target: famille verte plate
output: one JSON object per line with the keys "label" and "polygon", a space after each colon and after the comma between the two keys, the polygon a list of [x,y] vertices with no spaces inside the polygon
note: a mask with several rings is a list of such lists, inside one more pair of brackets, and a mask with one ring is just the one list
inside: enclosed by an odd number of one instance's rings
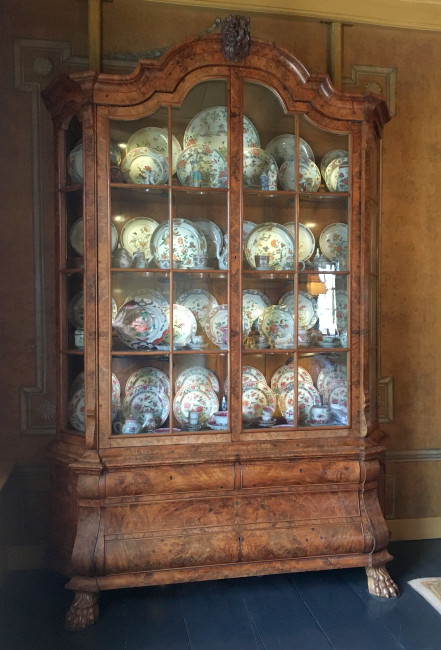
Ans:
{"label": "famille verte plate", "polygon": [[292,347],[294,339],[294,320],[292,314],[280,306],[272,305],[265,308],[259,317],[258,322],[259,333],[265,336],[274,347]]}
{"label": "famille verte plate", "polygon": [[[83,236],[84,221],[82,217],[74,222],[70,230],[69,235],[70,242],[73,249],[79,256],[83,256],[84,250],[84,241]],[[111,227],[111,249],[112,253],[117,247],[118,243],[118,233],[116,227],[112,222]]]}
{"label": "famille verte plate", "polygon": [[84,292],[80,291],[72,297],[68,304],[67,315],[68,315],[68,319],[72,326],[76,329],[84,329],[84,304],[83,293]]}
{"label": "famille verte plate", "polygon": [[[321,175],[318,167],[313,160],[301,156],[299,162],[299,177],[298,190],[305,192],[315,192],[319,189],[321,181]],[[284,190],[296,190],[296,170],[294,161],[285,161],[281,166],[278,173],[279,183]]]}
{"label": "famille verte plate", "polygon": [[153,219],[146,217],[138,217],[132,219],[125,224],[121,231],[120,239],[121,241],[121,246],[127,250],[130,255],[132,255],[139,250],[144,251],[146,258],[151,257],[151,250],[150,243],[152,235],[158,226],[158,222]]}
{"label": "famille verte plate", "polygon": [[[305,261],[311,257],[315,249],[315,238],[312,232],[308,227],[301,223],[299,223],[299,231],[298,235],[299,239],[298,244],[298,261],[301,262]],[[296,227],[294,222],[288,222],[283,225],[288,229],[295,239],[296,235],[295,229]]]}
{"label": "famille verte plate", "polygon": [[[296,156],[296,139],[294,134],[282,134],[275,137],[269,142],[265,148],[265,151],[271,155],[280,167],[285,161],[294,161]],[[299,145],[300,155],[313,161],[315,161],[315,159],[313,151],[309,144],[303,139],[299,137]]]}
{"label": "famille verte plate", "polygon": [[144,288],[133,292],[124,300],[124,304],[132,300],[137,300],[141,299],[150,300],[160,308],[168,307],[169,305],[167,298],[160,292],[156,290],[148,288]]}
{"label": "famille verte plate", "polygon": [[322,253],[330,260],[337,260],[341,258],[347,258],[348,254],[348,226],[344,223],[333,223],[324,228],[319,237],[319,243]]}
{"label": "famille verte plate", "polygon": [[188,425],[189,412],[198,412],[199,426],[204,426],[215,412],[219,410],[219,401],[215,391],[210,386],[203,384],[199,384],[187,383],[177,392],[173,401],[173,410],[177,420],[183,425]]}
{"label": "famille verte plate", "polygon": [[119,338],[130,348],[136,350],[149,349],[156,346],[163,341],[168,331],[168,322],[165,310],[158,307],[153,301],[146,298],[139,298],[125,303],[119,310],[116,318],[112,324]]}
{"label": "famille verte plate", "polygon": [[214,307],[218,305],[216,298],[208,291],[201,289],[190,289],[180,295],[177,299],[177,304],[182,305],[191,311],[202,328],[204,330],[208,315]]}
{"label": "famille verte plate", "polygon": [[[242,383],[253,383],[260,382],[266,384],[266,379],[263,373],[259,370],[253,366],[247,366],[242,367]],[[226,395],[228,392],[228,376],[224,383],[224,391]]]}
{"label": "famille verte plate", "polygon": [[269,222],[257,226],[249,233],[245,242],[245,254],[248,262],[251,268],[256,268],[255,255],[269,255],[269,268],[279,268],[283,266],[284,260],[288,257],[294,257],[295,253],[295,239],[288,229],[281,225],[273,222]]}
{"label": "famille verte plate", "polygon": [[[193,335],[196,334],[197,328],[196,318],[189,309],[182,305],[174,304],[173,307],[173,345],[175,349],[183,347],[189,343]],[[162,342],[161,341],[160,349],[168,348],[170,344],[169,331],[167,327],[167,331]],[[170,322],[170,308],[167,307],[163,309],[168,323]]]}
{"label": "famille verte plate", "polygon": [[[183,141],[183,146],[188,147],[195,144],[205,144],[218,150],[225,156],[228,148],[227,137],[228,132],[227,123],[227,108],[224,106],[215,106],[203,110],[193,117],[189,123],[185,131]],[[243,121],[243,147],[260,146],[260,141],[257,130],[251,121],[244,114]]]}
{"label": "famille verte plate", "polygon": [[177,164],[177,175],[181,184],[185,186],[194,186],[193,172],[198,164],[201,175],[200,187],[226,188],[228,183],[228,174],[226,161],[222,154],[217,150],[205,144],[195,144],[184,149],[180,155]]}
{"label": "famille verte plate", "polygon": [[348,159],[348,151],[340,149],[333,149],[335,150],[328,151],[323,157],[320,163],[320,170],[323,178],[325,181],[325,176],[327,167],[333,160],[338,158],[342,159],[344,158]]}
{"label": "famille verte plate", "polygon": [[175,383],[175,389],[177,393],[184,385],[189,384],[202,384],[210,386],[214,391],[219,392],[219,382],[215,373],[210,369],[200,366],[192,366],[181,372],[178,376]]}
{"label": "famille verte plate", "polygon": [[261,178],[262,173],[269,174],[272,165],[277,175],[278,166],[273,157],[264,150],[258,147],[249,147],[244,149],[243,154],[243,179],[244,187],[248,189],[261,189]]}
{"label": "famille verte plate", "polygon": [[[182,268],[192,268],[194,261],[193,259],[195,255],[206,255],[207,251],[207,245],[205,235],[193,223],[188,220],[180,218],[173,219],[172,238],[173,260],[179,262]],[[170,231],[168,222],[163,222],[155,230],[150,241],[151,251],[159,266],[160,260],[169,260],[170,252]]]}
{"label": "famille verte plate", "polygon": [[134,417],[138,417],[149,411],[152,412],[158,426],[162,425],[168,417],[170,405],[169,402],[169,395],[163,390],[158,390],[158,386],[153,384],[139,384],[126,394],[123,403],[123,409],[126,413],[130,413]]}
{"label": "famille verte plate", "polygon": [[195,219],[194,224],[202,231],[205,236],[207,244],[207,255],[208,259],[212,259],[216,258],[218,253],[222,250],[224,240],[222,231],[216,223],[207,219]]}
{"label": "famille verte plate", "polygon": [[[169,138],[167,129],[158,127],[145,127],[138,130],[131,135],[127,143],[126,151],[129,152],[135,148],[146,147],[161,155],[168,160],[169,156]],[[172,174],[176,172],[177,161],[182,150],[180,143],[175,136],[172,136]]]}
{"label": "famille verte plate", "polygon": [[68,155],[67,160],[67,170],[70,177],[74,183],[83,183],[83,156],[82,143],[79,143],[72,149]]}
{"label": "famille verte plate", "polygon": [[169,171],[167,159],[162,155],[146,147],[139,147],[133,149],[127,153],[121,165],[123,179],[126,183],[156,185],[162,185],[168,183],[168,175]]}
{"label": "famille verte plate", "polygon": [[126,395],[140,384],[157,386],[158,390],[163,390],[168,395],[170,392],[170,382],[166,373],[158,368],[152,367],[144,367],[133,372],[127,380],[125,388]]}
{"label": "famille verte plate", "polygon": [[[296,365],[292,362],[278,368],[273,374],[270,381],[271,387],[275,394],[280,394],[286,391],[288,385],[295,380]],[[300,366],[297,367],[298,378],[298,382],[308,383],[313,385],[313,381],[311,376],[306,369]]]}
{"label": "famille verte plate", "polygon": [[271,302],[267,296],[259,290],[245,289],[243,292],[242,307],[252,326],[262,313],[265,308],[271,305]]}
{"label": "famille verte plate", "polygon": [[349,166],[347,158],[336,158],[330,162],[326,168],[325,173],[325,182],[327,187],[330,192],[348,192],[349,174]]}
{"label": "famille verte plate", "polygon": [[68,404],[68,415],[71,426],[75,430],[84,432],[85,428],[85,392],[84,387],[79,387],[72,395]]}
{"label": "famille verte plate", "polygon": [[249,421],[260,417],[264,408],[270,411],[271,415],[274,413],[276,406],[276,398],[270,387],[264,382],[244,382],[242,389],[242,412],[244,420]]}

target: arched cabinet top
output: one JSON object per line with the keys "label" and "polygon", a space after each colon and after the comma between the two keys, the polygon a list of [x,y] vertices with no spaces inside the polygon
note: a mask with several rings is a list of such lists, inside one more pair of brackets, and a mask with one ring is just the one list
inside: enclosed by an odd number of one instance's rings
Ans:
{"label": "arched cabinet top", "polygon": [[107,106],[110,117],[129,119],[136,119],[162,105],[179,105],[190,88],[200,82],[212,79],[229,78],[232,74],[250,81],[266,85],[278,94],[288,112],[306,113],[312,121],[337,130],[348,129],[347,122],[371,122],[377,134],[381,135],[383,126],[390,118],[385,100],[377,96],[338,92],[327,75],[310,74],[303,64],[290,52],[271,43],[252,40],[250,53],[242,63],[233,63],[225,59],[221,51],[220,36],[208,35],[201,38],[185,42],[170,49],[158,60],[140,60],[135,70],[128,75],[96,74],[92,72],[76,73],[63,76],[51,84],[43,93],[46,104],[54,117],[78,110],[82,100],[83,105],[91,103]]}

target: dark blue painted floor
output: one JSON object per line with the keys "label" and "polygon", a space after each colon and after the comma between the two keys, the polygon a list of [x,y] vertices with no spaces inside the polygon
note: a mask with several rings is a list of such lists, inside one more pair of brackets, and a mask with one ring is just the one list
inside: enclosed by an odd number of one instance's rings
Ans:
{"label": "dark blue painted floor", "polygon": [[395,559],[389,566],[390,573],[402,592],[399,599],[383,600],[369,595],[364,569],[351,569],[271,576],[103,592],[100,597],[100,619],[94,626],[81,632],[68,632],[63,629],[64,617],[72,599],[72,593],[64,589],[65,578],[49,570],[14,572],[4,575],[0,604],[0,650],[309,650],[441,650],[441,616],[406,583],[413,578],[441,575],[441,539],[392,543],[389,548]]}

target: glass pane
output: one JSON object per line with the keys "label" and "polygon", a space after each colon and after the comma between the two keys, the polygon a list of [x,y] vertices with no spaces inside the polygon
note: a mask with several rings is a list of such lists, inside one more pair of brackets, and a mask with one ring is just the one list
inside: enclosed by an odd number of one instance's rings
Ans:
{"label": "glass pane", "polygon": [[347,347],[348,315],[347,276],[328,273],[304,273],[299,278],[299,312],[298,325],[299,345],[306,347],[321,347],[326,348]]}
{"label": "glass pane", "polygon": [[61,412],[61,424],[62,428],[67,428],[74,431],[84,433],[85,427],[85,397],[84,374],[84,358],[82,354],[76,355],[68,355],[67,360],[66,373],[62,378],[62,383],[66,382],[68,399],[67,408],[67,412]]}
{"label": "glass pane", "polygon": [[299,383],[297,400],[299,425],[312,427],[323,426],[339,426],[348,424],[348,409],[349,403],[347,374],[347,354],[342,352],[318,353],[302,355],[299,362],[309,374],[310,379]]}

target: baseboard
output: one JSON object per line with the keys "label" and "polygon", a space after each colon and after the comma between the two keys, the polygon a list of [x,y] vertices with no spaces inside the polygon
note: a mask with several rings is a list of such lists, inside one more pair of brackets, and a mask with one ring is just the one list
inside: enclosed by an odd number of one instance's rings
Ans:
{"label": "baseboard", "polygon": [[396,541],[415,540],[441,538],[441,517],[431,517],[427,518],[423,518],[387,520],[388,527],[391,533],[391,541]]}

